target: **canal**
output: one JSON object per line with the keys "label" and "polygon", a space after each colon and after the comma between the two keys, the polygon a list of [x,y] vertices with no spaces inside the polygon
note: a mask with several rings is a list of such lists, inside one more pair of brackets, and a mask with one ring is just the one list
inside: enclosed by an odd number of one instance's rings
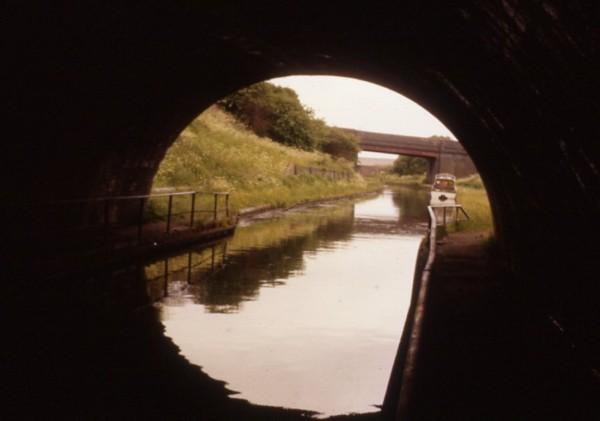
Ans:
{"label": "canal", "polygon": [[255,404],[309,410],[321,417],[339,414],[373,412],[381,405],[409,306],[417,251],[426,228],[427,192],[404,188],[385,191],[378,196],[356,201],[343,201],[265,215],[242,223],[233,237],[205,248],[194,248],[146,265],[143,271],[148,295],[153,300],[165,332],[189,362],[198,366],[213,379],[223,381],[236,397]]}
{"label": "canal", "polygon": [[3,378],[9,384],[7,418],[37,419],[40,413],[76,419],[127,419],[294,420],[338,414],[375,412],[382,402],[409,304],[417,248],[426,229],[427,192],[402,188],[361,200],[335,202],[264,215],[242,222],[230,240],[196,246],[149,261],[143,260],[59,280],[32,282],[27,294],[11,294],[5,326],[9,338],[4,347],[13,361]]}

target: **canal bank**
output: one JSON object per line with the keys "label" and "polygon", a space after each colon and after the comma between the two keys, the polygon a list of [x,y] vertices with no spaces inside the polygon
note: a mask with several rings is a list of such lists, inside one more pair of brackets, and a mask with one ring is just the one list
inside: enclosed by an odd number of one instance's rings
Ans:
{"label": "canal bank", "polygon": [[597,401],[600,389],[591,372],[582,365],[574,351],[551,322],[522,299],[522,290],[494,253],[486,236],[479,233],[454,233],[439,242],[426,293],[426,298],[421,307],[411,309],[410,321],[416,311],[424,314],[416,345],[414,335],[404,339],[400,351],[403,364],[411,346],[415,347],[410,376],[402,380],[403,370],[395,368],[391,384],[397,383],[393,392],[401,395],[400,399],[389,399],[395,406],[386,412],[384,419],[413,420],[504,420],[510,419],[529,420],[583,420],[600,419],[600,410]]}

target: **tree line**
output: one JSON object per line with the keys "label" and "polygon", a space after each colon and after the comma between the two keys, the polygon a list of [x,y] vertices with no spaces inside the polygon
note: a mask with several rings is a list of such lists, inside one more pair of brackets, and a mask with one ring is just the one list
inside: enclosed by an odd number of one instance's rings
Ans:
{"label": "tree line", "polygon": [[277,86],[267,82],[261,82],[240,90],[220,100],[217,104],[233,115],[259,136],[268,137],[277,142],[305,150],[318,150],[329,154],[337,158],[342,158],[355,163],[360,150],[358,138],[354,135],[337,128],[329,126],[322,120],[315,117],[314,112],[301,103],[296,92],[289,88]]}
{"label": "tree line", "polygon": [[[426,158],[400,155],[394,162],[392,169],[393,172],[399,175],[415,175],[424,174],[428,171],[430,163]],[[446,140],[451,140],[451,137],[435,135],[428,138],[433,141]]]}

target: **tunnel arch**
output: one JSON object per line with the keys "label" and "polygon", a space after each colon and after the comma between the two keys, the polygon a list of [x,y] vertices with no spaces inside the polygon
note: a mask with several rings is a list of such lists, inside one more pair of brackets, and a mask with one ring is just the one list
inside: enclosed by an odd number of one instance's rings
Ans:
{"label": "tunnel arch", "polygon": [[[490,0],[457,6],[418,2],[361,7],[331,3],[282,6],[269,0],[243,5],[185,5],[156,2],[141,8],[133,5],[78,7],[69,10],[42,6],[17,6],[9,29],[14,35],[9,51],[13,60],[7,67],[6,97],[14,106],[8,115],[17,142],[8,146],[8,168],[15,180],[9,187],[15,213],[32,203],[65,198],[145,192],[165,150],[192,118],[218,98],[252,82],[293,74],[336,74],[372,81],[414,99],[432,112],[457,135],[479,169],[489,193],[499,238],[509,265],[529,289],[540,308],[552,314],[598,360],[600,340],[594,327],[600,320],[596,302],[600,292],[593,263],[599,256],[590,232],[600,232],[600,172],[598,82],[598,8],[591,3],[547,1],[536,3]],[[36,215],[28,215],[33,224],[16,224],[8,232],[17,243],[35,228]]]}

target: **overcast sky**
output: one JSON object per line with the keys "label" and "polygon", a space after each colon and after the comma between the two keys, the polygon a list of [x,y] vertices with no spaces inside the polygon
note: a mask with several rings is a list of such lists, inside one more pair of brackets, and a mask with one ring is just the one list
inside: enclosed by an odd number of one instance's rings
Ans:
{"label": "overcast sky", "polygon": [[[317,117],[324,119],[328,125],[378,132],[426,137],[434,135],[444,135],[455,139],[454,135],[436,118],[426,110],[411,100],[389,89],[361,80],[331,76],[293,76],[274,79],[268,81],[274,84],[291,88],[297,92],[300,100],[304,105],[312,109]],[[368,152],[362,152],[360,156],[369,157],[382,157],[391,155]]]}

